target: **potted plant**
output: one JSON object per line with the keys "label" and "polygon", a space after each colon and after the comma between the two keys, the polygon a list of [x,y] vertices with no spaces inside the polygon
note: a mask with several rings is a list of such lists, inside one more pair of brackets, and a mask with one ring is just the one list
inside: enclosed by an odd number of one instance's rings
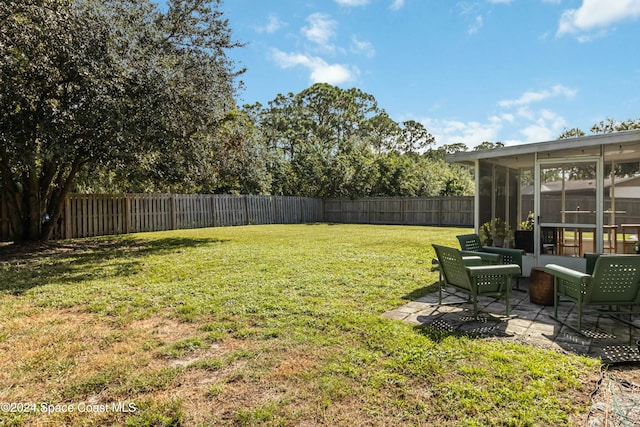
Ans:
{"label": "potted plant", "polygon": [[531,212],[529,212],[527,217],[526,220],[521,222],[521,229],[523,230],[532,231],[534,227],[535,215]]}
{"label": "potted plant", "polygon": [[509,230],[509,228],[505,222],[505,221],[500,218],[494,218],[492,221],[492,229],[493,245],[499,247],[503,247],[505,239]]}
{"label": "potted plant", "polygon": [[492,222],[493,221],[488,221],[484,223],[483,223],[479,230],[479,236],[481,240],[483,246],[491,246],[493,245]]}

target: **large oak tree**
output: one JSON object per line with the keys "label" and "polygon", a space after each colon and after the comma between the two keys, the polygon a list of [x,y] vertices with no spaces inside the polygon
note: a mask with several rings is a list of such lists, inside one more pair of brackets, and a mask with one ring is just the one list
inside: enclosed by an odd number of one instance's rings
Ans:
{"label": "large oak tree", "polygon": [[219,9],[220,1],[194,0],[169,0],[163,11],[148,0],[4,0],[0,5],[0,188],[8,206],[11,225],[16,240],[46,240],[61,213],[64,199],[79,173],[99,168],[123,171],[143,171],[156,174],[162,179],[183,180],[199,156],[210,155],[215,139],[210,136],[225,123],[234,106],[234,79],[239,73],[226,55],[227,49],[239,46],[232,39],[228,24]]}

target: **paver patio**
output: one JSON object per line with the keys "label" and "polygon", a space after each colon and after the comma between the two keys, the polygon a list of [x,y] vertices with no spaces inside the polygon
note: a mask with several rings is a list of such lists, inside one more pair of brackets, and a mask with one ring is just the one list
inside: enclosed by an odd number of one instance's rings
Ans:
{"label": "paver patio", "polygon": [[[496,336],[546,348],[599,358],[605,363],[624,362],[640,362],[640,352],[636,343],[640,338],[640,330],[604,315],[583,315],[583,332],[588,336],[584,336],[552,319],[553,307],[531,303],[528,291],[528,279],[523,279],[520,284],[521,291],[513,291],[510,298],[511,316],[505,317],[505,301],[487,297],[480,297],[478,302],[479,320],[472,319],[472,305],[463,293],[443,294],[443,305],[438,305],[438,292],[432,293],[383,314],[384,317],[408,322],[418,325],[429,325],[443,330],[463,332],[480,336]],[[574,325],[576,320],[575,305],[567,301],[560,301],[558,316],[564,320],[569,319]],[[636,323],[640,325],[640,319],[635,319]]]}

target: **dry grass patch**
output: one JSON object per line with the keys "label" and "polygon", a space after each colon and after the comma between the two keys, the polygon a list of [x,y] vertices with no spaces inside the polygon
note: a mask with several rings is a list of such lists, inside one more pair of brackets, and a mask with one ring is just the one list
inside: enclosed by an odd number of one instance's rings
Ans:
{"label": "dry grass patch", "polygon": [[[30,315],[14,318],[2,323],[1,332],[4,338],[0,345],[0,356],[3,361],[3,368],[0,372],[0,400],[7,402],[31,402],[57,405],[85,403],[91,405],[115,402],[153,402],[183,399],[187,402],[195,402],[191,412],[198,413],[195,409],[202,400],[199,396],[206,395],[210,384],[216,382],[218,374],[206,369],[186,369],[201,360],[222,357],[237,350],[240,346],[237,341],[210,344],[208,349],[189,354],[185,360],[165,356],[166,349],[200,334],[198,325],[167,318],[155,317],[132,322],[124,326],[114,326],[112,322],[97,314],[64,310],[34,308],[25,311]],[[77,423],[108,418],[105,414],[76,413],[72,414],[39,415],[22,417],[27,425],[40,423],[44,420]],[[166,397],[157,390],[168,390]],[[117,418],[125,420],[120,414]]]}

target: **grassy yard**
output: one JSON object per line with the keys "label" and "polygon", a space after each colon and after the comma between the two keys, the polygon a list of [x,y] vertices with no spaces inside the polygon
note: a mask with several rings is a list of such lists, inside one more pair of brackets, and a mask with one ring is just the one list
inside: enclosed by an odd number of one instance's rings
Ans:
{"label": "grassy yard", "polygon": [[190,230],[58,242],[21,255],[9,246],[0,249],[0,402],[31,403],[36,405],[0,412],[0,425],[131,425],[259,425],[280,426],[435,425],[476,426],[572,425],[585,417],[599,362],[496,339],[481,339],[424,328],[382,318],[380,314],[434,290],[438,274],[431,272],[432,242],[457,246],[455,235],[469,230],[447,228],[318,224],[314,225],[272,225]]}

